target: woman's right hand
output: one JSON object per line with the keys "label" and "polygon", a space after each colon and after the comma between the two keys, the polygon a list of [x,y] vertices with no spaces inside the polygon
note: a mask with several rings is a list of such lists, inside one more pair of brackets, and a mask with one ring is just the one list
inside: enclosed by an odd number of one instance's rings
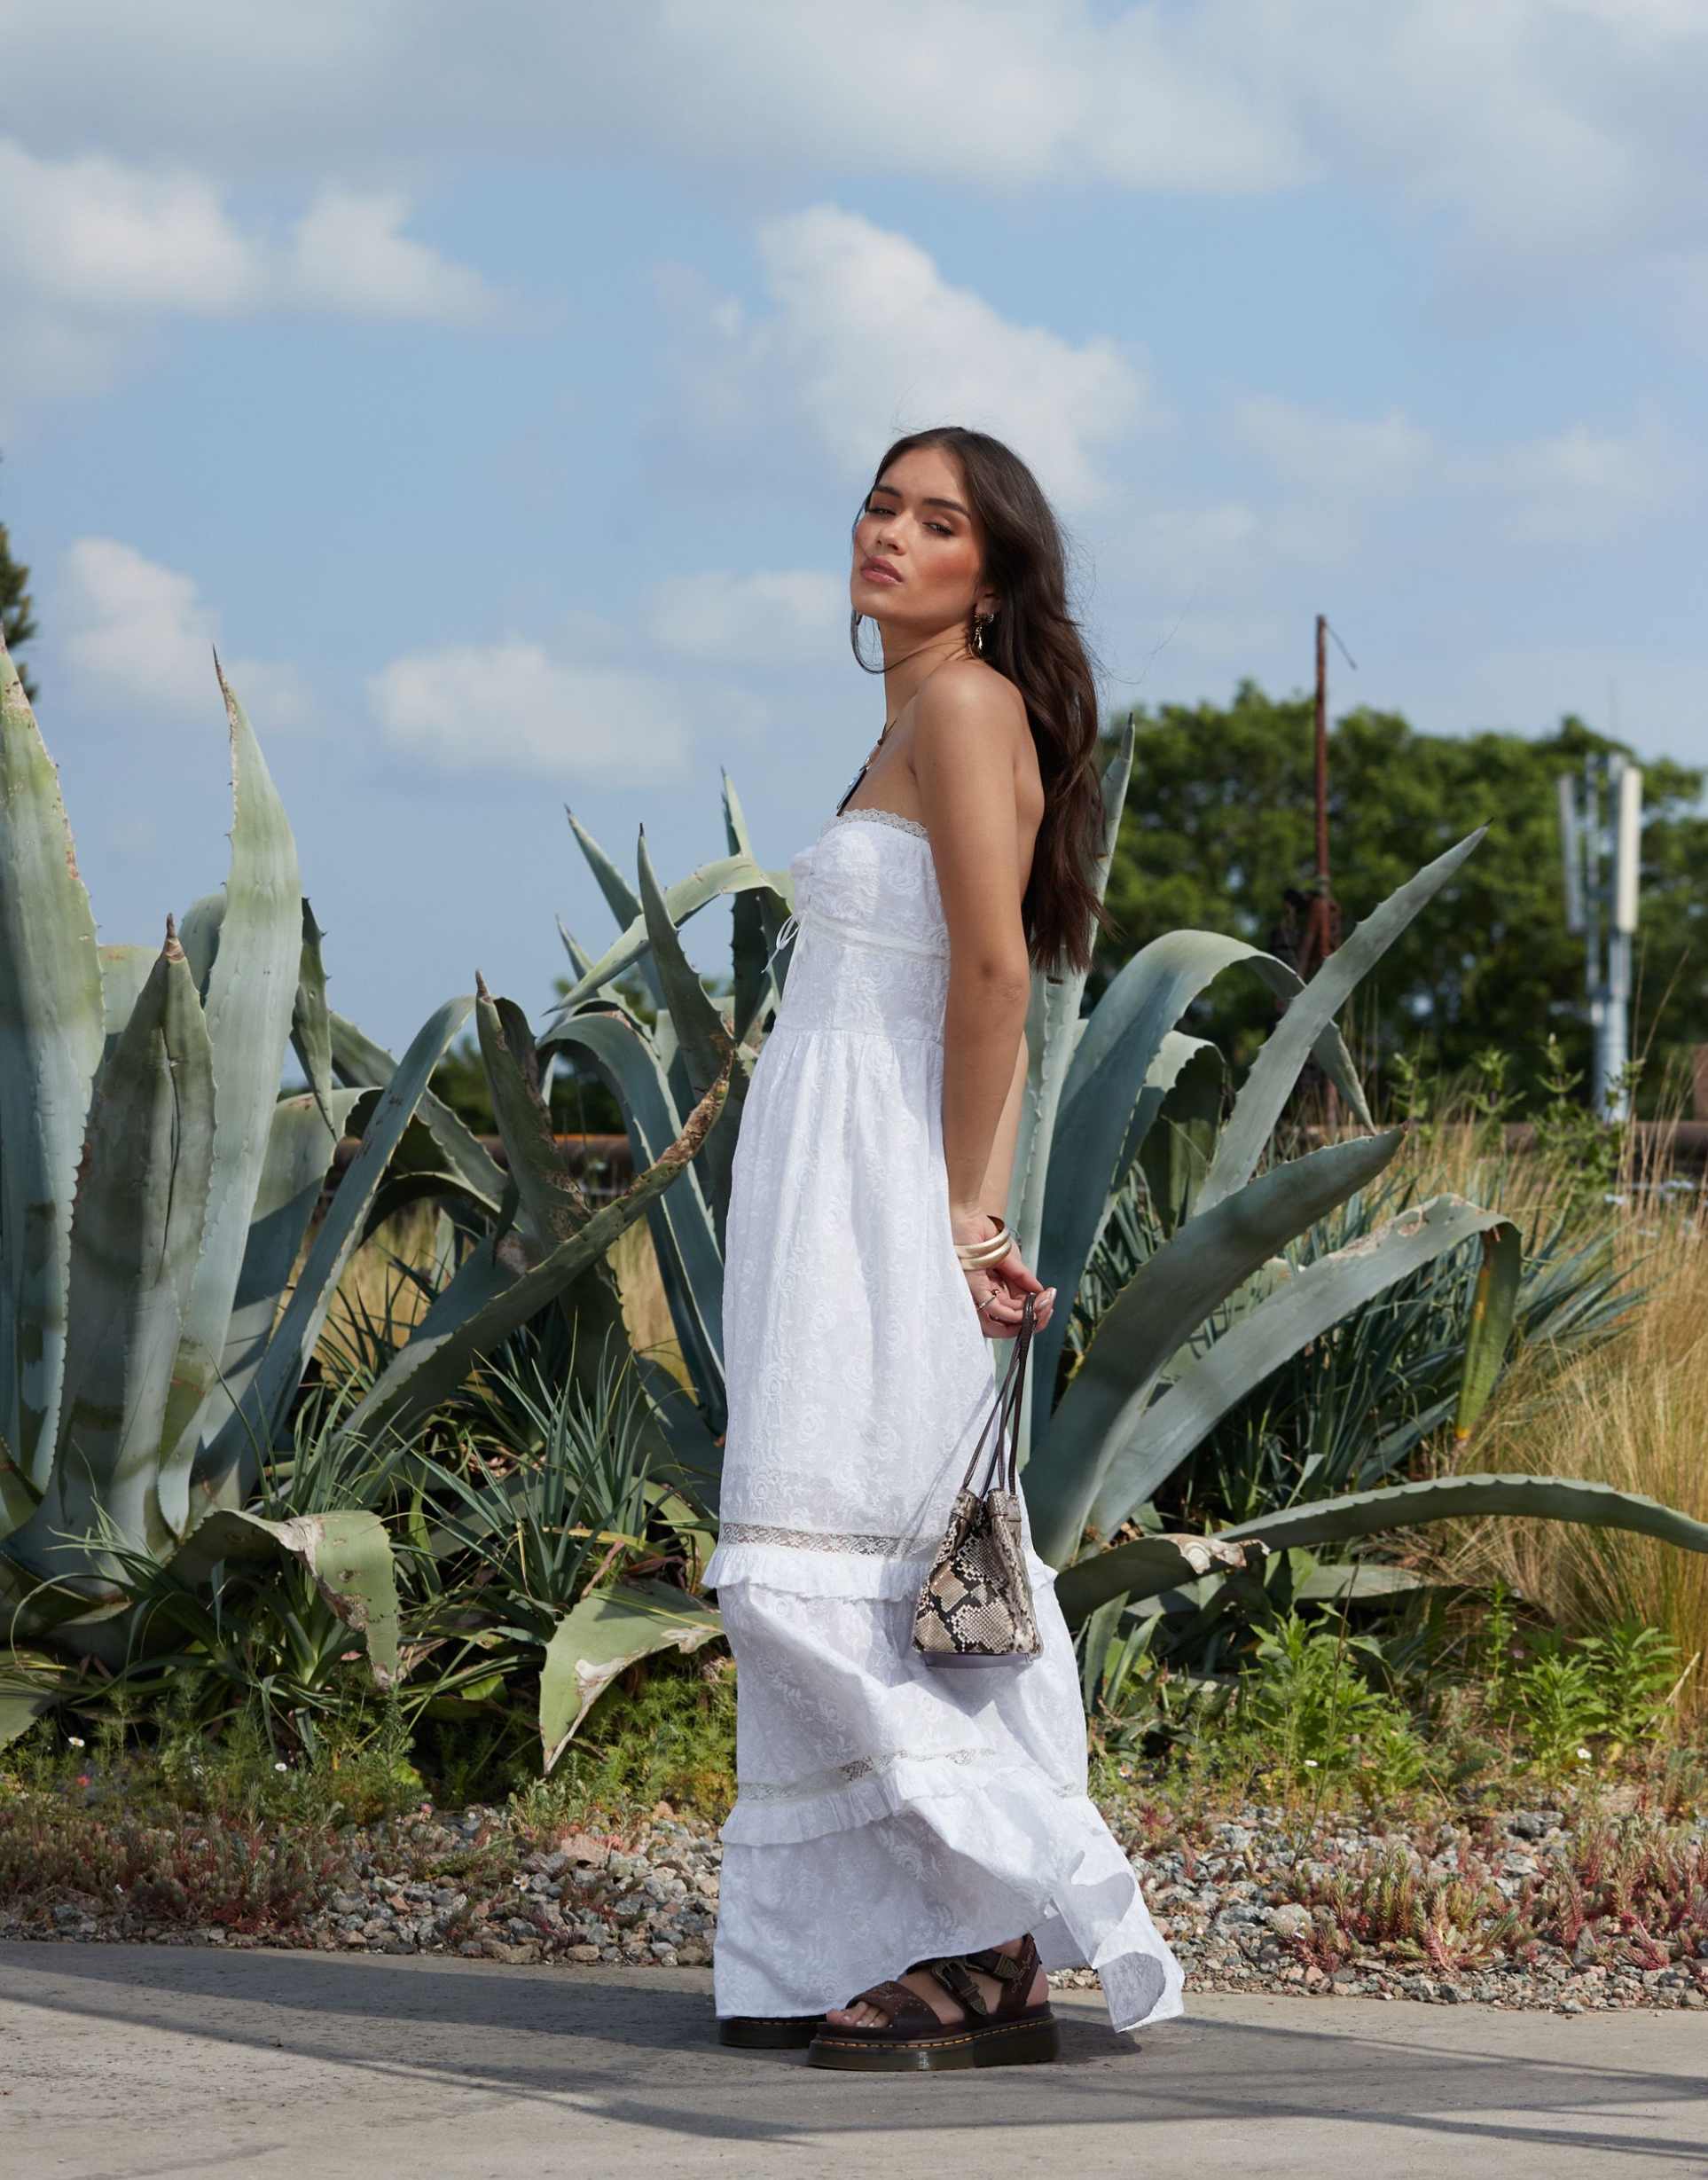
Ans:
{"label": "woman's right hand", "polygon": [[[1021,1326],[1024,1297],[1029,1293],[1035,1297],[1034,1331],[1040,1330],[1049,1322],[1057,1290],[1044,1289],[1016,1246],[994,1265],[963,1270],[983,1333],[990,1338],[1012,1338]],[[998,1222],[981,1212],[952,1217],[954,1241],[959,1243],[984,1240],[998,1232]]]}

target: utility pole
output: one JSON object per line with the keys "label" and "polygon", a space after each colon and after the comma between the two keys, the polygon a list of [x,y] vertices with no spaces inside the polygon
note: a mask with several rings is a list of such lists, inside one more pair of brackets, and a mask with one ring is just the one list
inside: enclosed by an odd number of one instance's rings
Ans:
{"label": "utility pole", "polygon": [[1581,777],[1563,773],[1558,782],[1567,929],[1585,938],[1587,992],[1593,1039],[1591,1092],[1594,1116],[1601,1121],[1622,1121],[1629,1117],[1628,1063],[1632,951],[1638,921],[1642,771],[1619,752],[1587,755]]}
{"label": "utility pole", "polygon": [[[1339,945],[1341,914],[1331,891],[1328,804],[1327,638],[1331,631],[1325,615],[1315,616],[1314,788],[1315,836],[1315,880],[1297,945],[1296,965],[1301,979],[1310,978]],[[1331,1133],[1338,1125],[1338,1101],[1332,1082],[1324,1085],[1324,1121]],[[1289,914],[1291,902],[1298,897],[1289,893]]]}

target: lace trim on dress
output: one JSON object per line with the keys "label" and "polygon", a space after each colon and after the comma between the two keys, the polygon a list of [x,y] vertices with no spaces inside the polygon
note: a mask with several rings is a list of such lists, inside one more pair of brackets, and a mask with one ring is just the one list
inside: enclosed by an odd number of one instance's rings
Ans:
{"label": "lace trim on dress", "polygon": [[719,1541],[733,1544],[748,1543],[887,1557],[929,1557],[934,1544],[902,1536],[866,1533],[825,1533],[737,1521],[725,1521],[719,1527]]}
{"label": "lace trim on dress", "polygon": [[983,1745],[935,1750],[895,1749],[879,1755],[862,1757],[787,1781],[738,1781],[738,1794],[744,1798],[770,1801],[810,1798],[889,1769],[902,1760],[937,1760],[963,1764],[990,1758],[996,1753]]}
{"label": "lace trim on dress", "polygon": [[922,823],[886,809],[876,807],[862,807],[841,812],[830,821],[834,823],[865,822],[884,825],[928,841],[929,837],[928,830]]}
{"label": "lace trim on dress", "polygon": [[[787,1781],[738,1781],[738,1795],[741,1800],[773,1802],[811,1799],[847,1786],[858,1779],[881,1775],[904,1761],[952,1763],[961,1765],[996,1759],[1000,1753],[984,1745],[942,1749],[894,1749],[877,1755],[863,1757]],[[1051,1790],[1063,1799],[1080,1800],[1083,1791],[1078,1785],[1048,1781]]]}

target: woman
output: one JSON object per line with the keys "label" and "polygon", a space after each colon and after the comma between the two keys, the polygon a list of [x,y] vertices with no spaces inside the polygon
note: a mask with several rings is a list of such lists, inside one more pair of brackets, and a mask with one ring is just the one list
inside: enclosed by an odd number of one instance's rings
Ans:
{"label": "woman", "polygon": [[1029,1296],[1039,1326],[1055,1303],[1016,1251],[966,1270],[956,1253],[1001,1232],[1023,1092],[1030,967],[1085,962],[1100,909],[1086,876],[1101,843],[1094,686],[1066,597],[1056,522],[1030,470],[994,438],[952,426],[903,437],[886,454],[853,529],[852,631],[869,616],[882,635],[887,720],[872,753],[815,845],[795,859],[795,913],[786,991],[747,1093],[727,1223],[724,1334],[730,1401],[718,1544],[707,1570],[738,1665],[737,1800],[725,1825],[714,1998],[725,2043],[805,2043],[813,2064],[910,2071],[1054,2057],[1047,1968],[1094,1965],[1117,2029],[1180,2013],[1181,1970],[1148,1916],[1127,1861],[1087,1796],[1085,1721],[1070,1640],[1027,1522],[1023,1533],[1043,1650],[1030,1659],[945,1674],[911,1650],[913,1606],[994,1394],[989,1341],[1014,1335]]}

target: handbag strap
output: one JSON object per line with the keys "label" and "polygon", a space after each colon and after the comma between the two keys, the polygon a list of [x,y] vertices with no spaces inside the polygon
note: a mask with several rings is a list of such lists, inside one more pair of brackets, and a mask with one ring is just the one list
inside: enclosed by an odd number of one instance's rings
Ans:
{"label": "handbag strap", "polygon": [[1016,1486],[1018,1442],[1027,1364],[1034,1329],[1035,1298],[1029,1292],[1023,1299],[1022,1323],[1013,1343],[1009,1362],[991,1413],[980,1432],[960,1486],[962,1491],[968,1489],[992,1427],[996,1432],[989,1473],[976,1496],[984,1497],[997,1484],[1004,1470],[1004,1431],[1008,1433],[1007,1472],[1003,1487],[1012,1494]]}

